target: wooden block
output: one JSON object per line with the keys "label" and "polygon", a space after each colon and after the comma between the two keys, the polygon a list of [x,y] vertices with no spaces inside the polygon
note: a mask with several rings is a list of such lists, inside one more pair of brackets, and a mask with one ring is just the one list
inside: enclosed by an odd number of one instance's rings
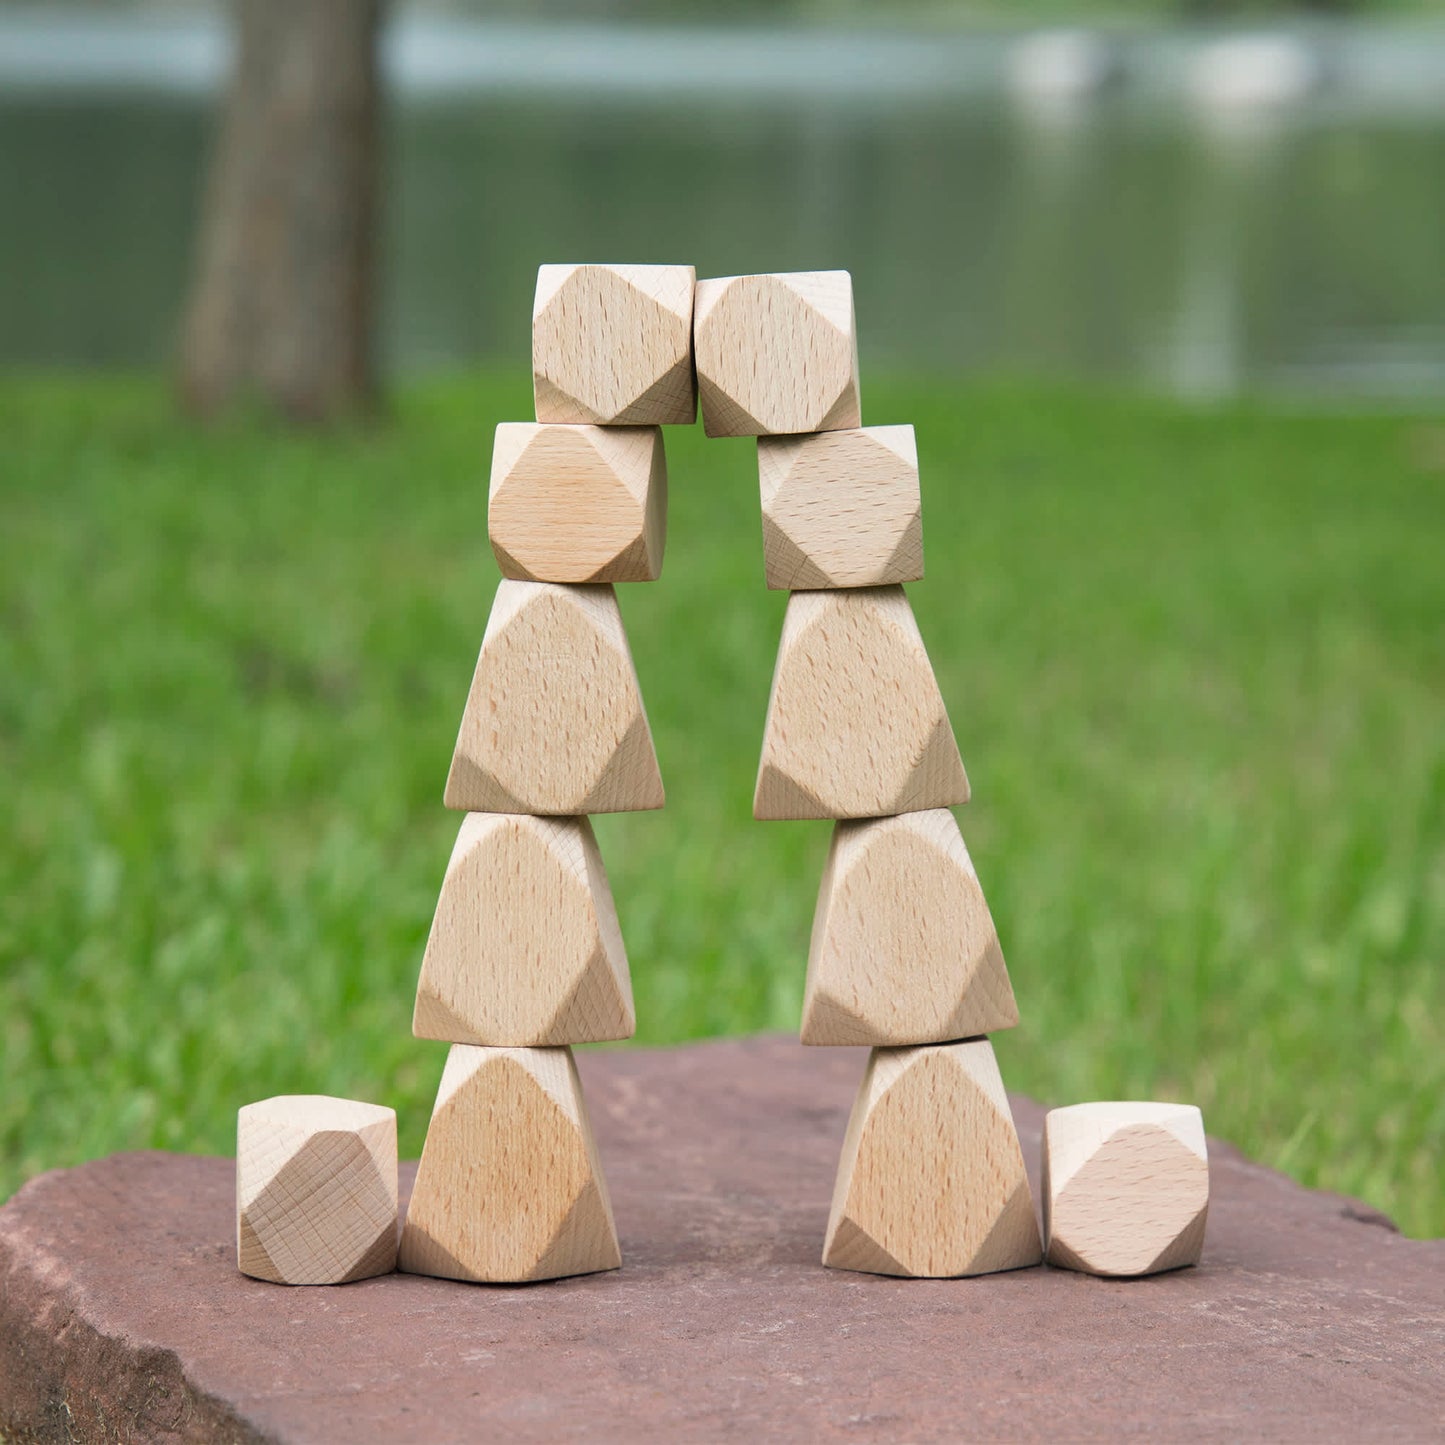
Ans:
{"label": "wooden block", "polygon": [[338,1284],[387,1273],[396,1266],[398,1200],[396,1115],[390,1108],[325,1096],[278,1096],[242,1107],[238,1115],[237,1166],[237,1268],[255,1278],[286,1284]]}
{"label": "wooden block", "polygon": [[846,271],[751,275],[697,281],[694,320],[694,350],[705,431],[709,437],[807,433],[860,427],[858,365],[851,278]]}
{"label": "wooden block", "polygon": [[836,825],[822,883],[812,934],[801,1034],[803,1044],[893,1046],[955,1040],[1009,1028],[1018,1024],[1018,1012],[994,923],[956,821],[946,808]]}
{"label": "wooden block", "polygon": [[662,435],[658,427],[603,427],[504,422],[496,430],[489,492],[489,537],[501,571],[508,578],[569,583],[608,583],[656,580],[662,569],[666,521],[666,470]]}
{"label": "wooden block", "polygon": [[536,413],[539,422],[627,425],[691,424],[696,416],[696,386],[693,372],[691,331],[695,274],[692,266],[640,265],[543,265],[539,270],[533,316],[533,360]]}
{"label": "wooden block", "polygon": [[1043,1208],[1049,1263],[1106,1277],[1144,1275],[1196,1264],[1202,1252],[1210,1185],[1206,1141],[1200,1110],[1194,1106],[1151,1102],[1100,1102],[1055,1109],[1046,1116],[1043,1140]]}
{"label": "wooden block", "polygon": [[977,1275],[1038,1264],[1042,1256],[1040,1237],[1019,1142],[991,1044],[985,1038],[965,1042],[906,1049],[879,1049],[872,1052],[849,1124],[835,1190],[823,1259],[825,1265],[874,1273],[926,1277]]}
{"label": "wooden block", "polygon": [[499,585],[469,692],[444,795],[445,806],[466,811],[574,815],[662,808],[664,793],[647,718],[615,593],[610,586],[574,586],[506,580]]}
{"label": "wooden block", "polygon": [[789,598],[772,686],[754,804],[756,819],[869,818],[964,803],[969,797],[968,782],[944,705],[909,603],[901,587],[798,593]]}
{"label": "wooden block", "polygon": [[449,863],[422,964],[412,1027],[416,1037],[494,1046],[543,1046],[628,1038],[636,1028],[627,958],[604,866],[588,819],[471,813],[464,819]]}
{"label": "wooden block", "polygon": [[924,575],[920,495],[916,446],[912,426],[887,426],[821,432],[801,437],[759,438],[758,449],[766,581],[772,589],[854,588],[916,581]]}
{"label": "wooden block", "polygon": [[410,1272],[472,1281],[525,1282],[618,1268],[621,1260],[611,1208],[570,1048],[498,1049],[453,1045],[443,1075],[402,1234],[399,1267]]}

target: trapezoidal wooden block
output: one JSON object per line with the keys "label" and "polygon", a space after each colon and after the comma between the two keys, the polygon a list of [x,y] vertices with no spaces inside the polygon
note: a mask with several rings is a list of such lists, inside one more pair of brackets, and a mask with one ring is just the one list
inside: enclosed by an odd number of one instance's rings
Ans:
{"label": "trapezoidal wooden block", "polygon": [[837,1179],[823,1257],[826,1266],[883,1274],[924,1277],[976,1275],[1036,1265],[1042,1258],[1040,1237],[1020,1145],[991,1045],[986,1038],[959,1043],[872,1051],[850,1120]]}
{"label": "trapezoidal wooden block", "polygon": [[662,808],[664,793],[647,718],[615,593],[610,586],[577,586],[505,580],[499,585],[469,692],[444,794],[445,806],[466,811],[574,815]]}
{"label": "trapezoidal wooden block", "polygon": [[453,1045],[439,1089],[401,1239],[400,1268],[410,1272],[465,1280],[519,1283],[617,1268],[621,1260],[611,1208],[570,1048],[495,1049]]}

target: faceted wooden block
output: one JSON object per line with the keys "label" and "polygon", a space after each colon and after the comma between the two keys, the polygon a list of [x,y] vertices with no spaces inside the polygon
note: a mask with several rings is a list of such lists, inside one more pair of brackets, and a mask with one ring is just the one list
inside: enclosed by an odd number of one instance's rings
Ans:
{"label": "faceted wooden block", "polygon": [[1047,1114],[1044,1130],[1044,1224],[1049,1263],[1106,1277],[1144,1275],[1196,1264],[1201,1256],[1209,1193],[1207,1148],[1201,1112],[1194,1106],[1149,1102],[1098,1102],[1057,1109]]}
{"label": "faceted wooden block", "polygon": [[605,870],[588,819],[472,813],[463,821],[446,873],[421,969],[412,1030],[417,1037],[496,1046],[541,1046],[627,1038],[636,1030],[628,963]]}
{"label": "faceted wooden block", "polygon": [[567,583],[608,583],[656,580],[662,569],[666,521],[666,467],[661,431],[655,427],[611,428],[504,422],[497,429],[492,462],[489,502],[489,537],[501,571],[508,578]]}
{"label": "faceted wooden block", "polygon": [[697,281],[694,321],[694,350],[705,431],[709,437],[807,433],[860,427],[858,367],[851,278],[846,271],[751,275]]}
{"label": "faceted wooden block", "polygon": [[757,819],[870,818],[964,803],[969,797],[968,783],[947,713],[910,606],[901,586],[887,588],[793,593],[789,598],[772,686],[754,804]]}
{"label": "faceted wooden block", "polygon": [[1039,1264],[1042,1256],[1039,1233],[1019,1142],[993,1051],[987,1038],[960,1043],[873,1051],[850,1119],[838,1175],[824,1252],[824,1265],[882,1274],[928,1277],[976,1275]]}
{"label": "faceted wooden block", "polygon": [[1019,1015],[994,923],[956,821],[946,808],[836,825],[822,883],[812,934],[801,1034],[803,1044],[897,1046],[967,1038],[1016,1026]]}
{"label": "faceted wooden block", "polygon": [[468,696],[444,796],[445,806],[468,811],[576,815],[661,808],[664,794],[653,743],[615,593],[610,586],[574,586],[506,580],[499,585]]}
{"label": "faceted wooden block", "polygon": [[821,432],[801,437],[759,438],[758,449],[766,580],[772,589],[854,588],[915,581],[924,574],[920,496],[915,438],[912,426],[885,426]]}
{"label": "faceted wooden block", "polygon": [[533,316],[533,360],[536,413],[539,422],[627,425],[692,424],[696,414],[696,390],[692,359],[692,319],[695,271],[691,266],[625,265],[543,265],[539,270]]}
{"label": "faceted wooden block", "polygon": [[386,1273],[396,1266],[398,1200],[396,1117],[391,1108],[324,1096],[279,1096],[242,1107],[238,1115],[237,1180],[237,1246],[239,1270],[256,1278],[287,1284],[338,1284]]}
{"label": "faceted wooden block", "polygon": [[617,1268],[621,1260],[611,1208],[570,1049],[493,1049],[454,1044],[444,1072],[402,1234],[399,1267],[410,1272],[473,1281],[524,1282]]}

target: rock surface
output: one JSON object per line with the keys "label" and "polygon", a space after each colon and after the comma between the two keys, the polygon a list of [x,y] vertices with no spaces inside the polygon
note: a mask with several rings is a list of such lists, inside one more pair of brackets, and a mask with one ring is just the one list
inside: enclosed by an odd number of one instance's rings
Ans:
{"label": "rock surface", "polygon": [[[616,1273],[526,1287],[489,1287],[396,1275],[333,1288],[284,1288],[241,1277],[234,1268],[232,1160],[156,1154],[124,1155],[35,1179],[0,1211],[0,1431],[17,1440],[377,1442],[404,1439],[854,1439],[1422,1439],[1445,1433],[1445,1241],[1408,1241],[1363,1207],[1301,1188],[1215,1144],[1210,1225],[1200,1268],[1138,1281],[1109,1281],[1044,1268],[962,1281],[908,1281],[823,1270],[818,1264],[836,1160],[864,1054],[761,1040],[586,1055],[580,1063],[623,1238],[624,1268]],[[1038,1163],[1041,1109],[1014,1101],[1030,1168]]]}

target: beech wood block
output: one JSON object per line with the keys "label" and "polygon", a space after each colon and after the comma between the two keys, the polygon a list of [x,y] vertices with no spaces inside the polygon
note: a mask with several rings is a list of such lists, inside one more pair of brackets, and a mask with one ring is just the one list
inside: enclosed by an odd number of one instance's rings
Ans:
{"label": "beech wood block", "polygon": [[957,1043],[872,1051],[850,1119],[837,1178],[823,1257],[824,1265],[881,1274],[926,1277],[977,1275],[1039,1264],[1043,1253],[1020,1144],[991,1044],[986,1038]]}
{"label": "beech wood block", "polygon": [[692,319],[695,271],[690,265],[543,265],[539,270],[533,313],[533,362],[536,415],[539,422],[627,425],[692,424],[696,415],[696,389],[692,358]]}
{"label": "beech wood block", "polygon": [[525,1282],[613,1269],[622,1262],[610,1204],[570,1048],[496,1049],[453,1045],[438,1093],[402,1235],[399,1267],[410,1272],[472,1281]]}
{"label": "beech wood block", "polygon": [[615,593],[610,586],[576,586],[505,580],[498,587],[464,711],[444,795],[445,806],[468,811],[570,815],[654,809],[664,806],[664,793],[649,725]]}
{"label": "beech wood block", "polygon": [[568,583],[610,583],[656,580],[662,569],[666,522],[667,482],[662,434],[657,427],[604,427],[504,422],[496,430],[489,493],[489,538],[500,569],[507,578]]}
{"label": "beech wood block", "polygon": [[1013,1027],[1020,1018],[994,923],[955,818],[946,808],[836,825],[820,890],[811,943],[801,1029],[803,1044],[893,1046],[962,1039]]}
{"label": "beech wood block", "polygon": [[947,713],[907,596],[897,588],[799,592],[789,598],[772,686],[753,810],[757,819],[870,818],[955,805],[969,800],[968,782]]}
{"label": "beech wood block", "polygon": [[313,1096],[277,1096],[239,1109],[236,1176],[237,1258],[240,1271],[255,1278],[293,1285],[338,1284],[388,1273],[396,1266],[398,1187],[396,1115],[390,1108],[345,1099]]}
{"label": "beech wood block", "polygon": [[1145,1275],[1197,1264],[1202,1252],[1209,1195],[1209,1167],[1201,1110],[1193,1106],[1152,1102],[1096,1102],[1055,1109],[1046,1116],[1043,1135],[1043,1209],[1049,1263],[1106,1277]]}
{"label": "beech wood block", "polygon": [[855,588],[915,581],[924,576],[921,510],[916,444],[912,426],[902,425],[827,431],[800,437],[758,438],[758,454],[766,580],[771,589]]}
{"label": "beech wood block", "polygon": [[845,271],[750,275],[697,281],[694,321],[694,349],[705,432],[709,437],[807,433],[860,427],[858,363],[851,276]]}

